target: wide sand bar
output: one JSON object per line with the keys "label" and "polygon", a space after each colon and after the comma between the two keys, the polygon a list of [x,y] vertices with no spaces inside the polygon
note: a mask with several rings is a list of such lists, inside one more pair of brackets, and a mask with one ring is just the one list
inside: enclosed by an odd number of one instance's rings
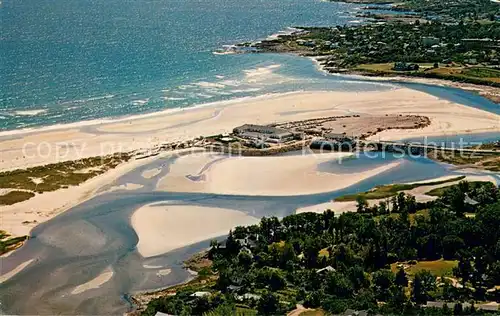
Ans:
{"label": "wide sand bar", "polygon": [[229,230],[237,226],[251,225],[256,223],[260,220],[256,218],[239,211],[229,209],[183,205],[171,205],[151,204],[142,207],[135,211],[131,218],[132,225],[139,239],[137,246],[138,252],[144,257],[150,257],[162,254],[172,250],[209,239],[221,236],[227,234]]}
{"label": "wide sand bar", "polygon": [[237,195],[280,196],[305,195],[334,191],[347,187],[397,166],[399,162],[393,162],[365,171],[338,174],[318,171],[318,165],[330,161],[336,161],[353,155],[350,153],[336,152],[327,154],[286,156],[256,157],[231,157],[223,158],[209,154],[201,154],[185,156],[178,159],[171,167],[169,174],[160,180],[156,189],[175,192],[196,192]]}

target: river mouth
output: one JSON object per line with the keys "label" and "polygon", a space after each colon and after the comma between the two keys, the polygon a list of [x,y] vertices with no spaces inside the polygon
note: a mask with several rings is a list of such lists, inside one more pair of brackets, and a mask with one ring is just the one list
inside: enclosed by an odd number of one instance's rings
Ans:
{"label": "river mouth", "polygon": [[[137,210],[151,204],[170,205],[176,208],[221,209],[233,210],[258,219],[265,216],[283,217],[295,213],[297,209],[328,202],[339,196],[368,190],[378,185],[426,180],[446,176],[468,175],[467,171],[455,170],[450,166],[438,163],[423,157],[400,156],[388,153],[368,152],[340,159],[319,159],[315,170],[327,177],[352,178],[355,174],[368,173],[379,168],[391,167],[364,177],[345,186],[313,194],[309,193],[281,195],[238,194],[158,190],[159,181],[172,173],[172,167],[186,156],[177,155],[158,158],[124,174],[114,181],[101,188],[97,195],[33,229],[30,240],[21,249],[2,259],[2,270],[8,272],[21,265],[25,265],[21,271],[0,285],[1,310],[9,314],[119,314],[130,310],[131,306],[127,298],[132,293],[166,287],[184,282],[194,276],[182,268],[182,262],[193,254],[209,246],[210,240],[190,239],[191,243],[176,249],[145,257],[140,254],[137,248],[139,235],[131,224],[131,218]],[[192,183],[203,181],[204,172],[221,163],[217,160],[187,170],[184,175]],[[470,140],[496,140],[500,133],[452,135]],[[484,105],[485,99],[471,94],[467,98],[469,107],[489,110]],[[457,90],[433,86],[440,90],[439,94],[442,99],[453,98]],[[276,157],[263,157],[257,159],[288,159],[304,153],[296,152]],[[177,224],[187,228],[198,219],[192,218]],[[433,142],[447,140],[450,136],[432,137]],[[278,163],[274,168],[281,168]],[[219,161],[228,160],[223,157]]]}

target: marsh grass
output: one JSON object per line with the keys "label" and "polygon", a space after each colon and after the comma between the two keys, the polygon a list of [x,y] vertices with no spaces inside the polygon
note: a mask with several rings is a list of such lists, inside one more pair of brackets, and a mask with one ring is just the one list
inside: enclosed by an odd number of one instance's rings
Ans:
{"label": "marsh grass", "polygon": [[32,192],[26,191],[11,191],[6,194],[1,196],[0,197],[0,205],[10,205],[27,200],[35,196],[36,195]]}
{"label": "marsh grass", "polygon": [[72,161],[68,161],[22,169],[0,172],[0,188],[14,190],[0,197],[0,205],[9,205],[23,201],[35,196],[34,192],[40,193],[54,191],[60,189],[78,185],[115,167],[121,163],[130,159],[130,154],[116,154],[114,155],[99,157],[93,157]]}
{"label": "marsh grass", "polygon": [[[446,186],[438,188],[433,189],[425,193],[425,195],[433,196],[437,196],[438,197],[443,196],[446,191],[447,190],[454,186],[452,185],[448,185],[450,186]],[[472,181],[470,182],[469,183],[469,187],[472,189],[478,188],[478,187],[490,182],[486,181]]]}
{"label": "marsh grass", "polygon": [[28,239],[28,236],[24,236],[9,238],[10,234],[2,230],[0,230],[0,255],[16,249],[22,245],[24,241]]}
{"label": "marsh grass", "polygon": [[356,201],[358,197],[362,197],[367,200],[374,199],[381,199],[391,197],[397,195],[398,192],[402,191],[406,191],[414,189],[418,187],[436,185],[463,180],[466,176],[459,176],[457,177],[440,181],[424,182],[420,183],[404,184],[398,184],[378,186],[372,190],[365,192],[354,194],[350,194],[339,197],[335,199],[335,201],[342,202],[352,201]]}

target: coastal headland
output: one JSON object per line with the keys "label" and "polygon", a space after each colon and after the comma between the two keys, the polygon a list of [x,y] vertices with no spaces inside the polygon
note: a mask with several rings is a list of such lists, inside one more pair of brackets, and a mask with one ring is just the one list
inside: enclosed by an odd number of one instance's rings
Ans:
{"label": "coastal headland", "polygon": [[[460,88],[475,92],[499,104],[500,99],[500,77],[498,48],[500,27],[493,17],[499,13],[498,5],[492,1],[484,1],[452,0],[447,6],[436,0],[427,1],[385,2],[374,0],[339,1],[371,5],[363,8],[357,16],[363,19],[361,23],[341,26],[307,27],[298,26],[292,33],[252,43],[242,43],[238,46],[242,51],[280,53],[291,53],[314,58],[323,70],[330,73],[368,76],[378,80],[398,80],[439,84]],[[477,14],[474,20],[463,19],[464,11],[474,10]],[[380,10],[385,10],[391,13],[376,13]],[[403,14],[393,14],[403,10]]]}

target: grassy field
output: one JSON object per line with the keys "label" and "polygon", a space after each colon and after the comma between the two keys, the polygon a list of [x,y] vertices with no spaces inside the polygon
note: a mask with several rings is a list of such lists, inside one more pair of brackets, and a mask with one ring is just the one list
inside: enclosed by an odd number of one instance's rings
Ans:
{"label": "grassy field", "polygon": [[301,316],[323,316],[327,314],[322,310],[320,309],[316,309],[314,310],[308,310],[304,311],[299,314]]}
{"label": "grassy field", "polygon": [[[454,267],[458,266],[458,261],[454,260],[445,260],[442,259],[434,261],[418,261],[416,264],[412,265],[407,269],[405,271],[411,276],[415,275],[418,272],[422,270],[426,270],[430,271],[432,275],[439,276],[451,276]],[[393,263],[391,266],[391,270],[395,273],[400,269],[397,267],[398,263]],[[407,263],[403,263],[404,265],[408,265]]]}
{"label": "grassy field", "polygon": [[464,75],[470,77],[482,78],[487,80],[489,81],[500,82],[500,70],[489,68],[467,68],[462,71],[462,75]]}
{"label": "grassy field", "polygon": [[[438,196],[438,197],[443,195],[445,191],[451,187],[453,186],[451,184],[450,186],[446,186],[438,188],[436,188],[425,193],[426,195],[433,196]],[[471,181],[473,182],[469,182],[469,186],[474,187],[487,183],[489,182],[487,181]]]}
{"label": "grassy field", "polygon": [[121,163],[130,159],[130,154],[116,154],[103,157],[92,157],[73,161],[69,161],[23,169],[0,172],[0,188],[14,190],[0,197],[0,205],[8,205],[20,202],[28,199],[34,196],[34,192],[40,193],[47,192],[78,185],[94,177],[114,168]]}
{"label": "grassy field", "polygon": [[19,237],[9,238],[10,236],[9,234],[2,230],[0,230],[0,255],[16,249],[21,246],[24,242],[24,241],[28,239],[28,236],[23,236]]}
{"label": "grassy field", "polygon": [[441,181],[427,182],[408,184],[398,184],[378,186],[373,189],[369,191],[355,194],[351,194],[342,196],[335,199],[335,201],[343,202],[350,201],[356,201],[357,198],[361,196],[368,200],[373,199],[381,199],[391,197],[395,195],[399,192],[404,191],[411,190],[418,187],[436,185],[463,180],[466,176],[461,176]]}
{"label": "grassy field", "polygon": [[393,70],[394,63],[383,63],[379,64],[361,64],[355,67],[354,70],[364,72],[383,75],[393,75],[400,74],[424,77],[432,77],[457,81],[470,81],[471,83],[484,84],[500,84],[500,70],[492,68],[477,66],[466,67],[461,65],[445,66],[441,65],[437,68],[433,68],[433,64],[425,63],[419,63],[420,69],[417,71],[399,71]]}

